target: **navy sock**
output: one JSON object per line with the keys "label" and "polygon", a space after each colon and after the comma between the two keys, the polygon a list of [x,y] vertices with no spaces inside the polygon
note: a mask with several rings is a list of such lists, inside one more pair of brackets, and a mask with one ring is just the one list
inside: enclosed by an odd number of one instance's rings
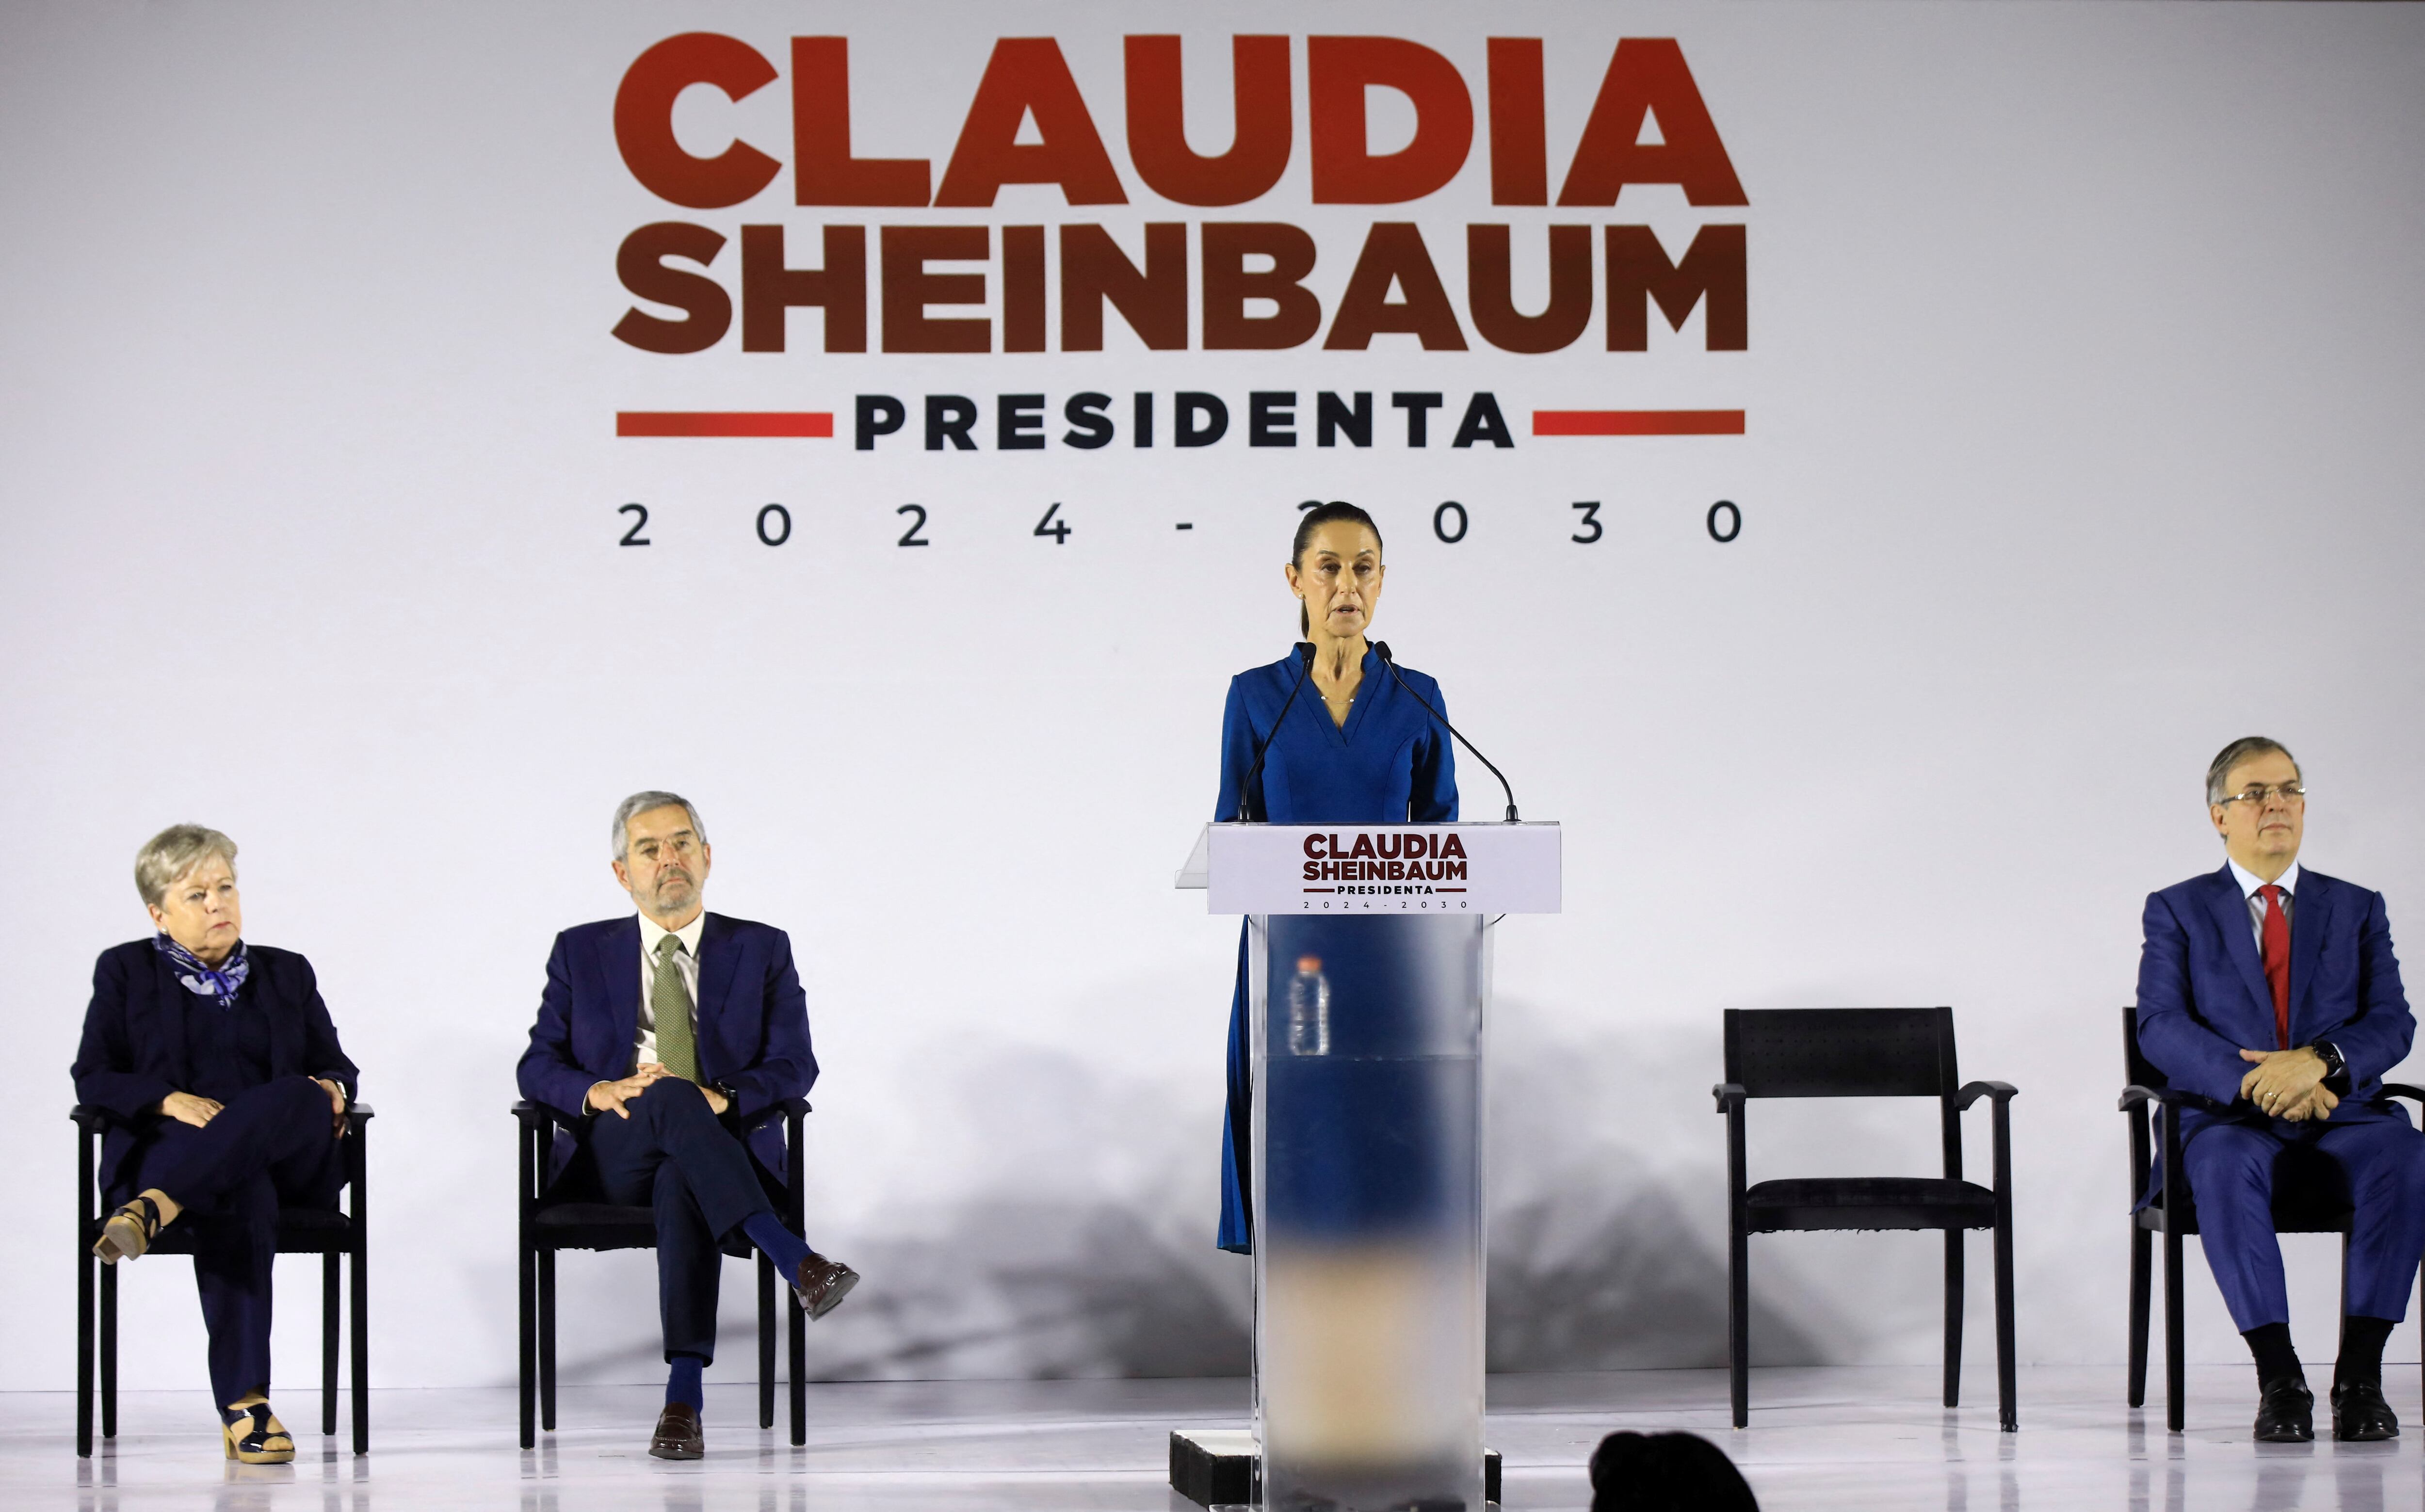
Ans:
{"label": "navy sock", "polygon": [[2342,1343],[2336,1365],[2334,1386],[2361,1382],[2380,1388],[2382,1381],[2382,1353],[2395,1324],[2389,1320],[2351,1314],[2345,1318]]}
{"label": "navy sock", "polygon": [[796,1278],[801,1262],[813,1252],[804,1240],[791,1232],[772,1212],[761,1212],[751,1215],[742,1225],[743,1231],[752,1244],[771,1259],[787,1283]]}
{"label": "navy sock", "polygon": [[666,1403],[687,1405],[696,1411],[703,1411],[703,1388],[702,1374],[705,1362],[701,1357],[685,1353],[672,1355],[666,1396]]}
{"label": "navy sock", "polygon": [[2287,1324],[2268,1324],[2242,1333],[2252,1351],[2261,1386],[2302,1374],[2302,1367],[2291,1342],[2290,1333]]}

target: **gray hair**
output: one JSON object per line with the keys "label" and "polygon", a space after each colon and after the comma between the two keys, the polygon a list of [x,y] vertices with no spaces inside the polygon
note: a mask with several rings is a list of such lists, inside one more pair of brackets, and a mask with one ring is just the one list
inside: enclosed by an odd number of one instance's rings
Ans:
{"label": "gray hair", "polygon": [[612,852],[614,861],[621,861],[627,858],[629,846],[628,823],[634,815],[662,807],[678,806],[684,811],[691,828],[700,844],[705,844],[708,839],[703,824],[695,806],[679,795],[667,791],[650,790],[633,794],[617,806],[612,826]]}
{"label": "gray hair", "polygon": [[181,824],[169,827],[149,840],[138,851],[134,876],[140,894],[148,907],[160,907],[170,886],[213,855],[222,858],[233,872],[237,844],[224,833],[200,825]]}
{"label": "gray hair", "polygon": [[2224,785],[2231,771],[2251,759],[2276,752],[2291,762],[2295,772],[2300,770],[2296,758],[2278,741],[2260,735],[2240,737],[2225,746],[2209,765],[2207,776],[2207,794],[2209,805],[2221,805],[2225,797]]}

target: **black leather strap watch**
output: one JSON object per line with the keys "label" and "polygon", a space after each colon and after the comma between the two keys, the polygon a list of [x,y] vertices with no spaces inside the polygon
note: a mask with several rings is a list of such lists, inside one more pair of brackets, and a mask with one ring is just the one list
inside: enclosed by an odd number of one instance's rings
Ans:
{"label": "black leather strap watch", "polygon": [[2345,1059],[2336,1046],[2328,1042],[2320,1042],[2311,1047],[2325,1066],[2324,1085],[2337,1095],[2346,1096],[2350,1088],[2349,1073]]}

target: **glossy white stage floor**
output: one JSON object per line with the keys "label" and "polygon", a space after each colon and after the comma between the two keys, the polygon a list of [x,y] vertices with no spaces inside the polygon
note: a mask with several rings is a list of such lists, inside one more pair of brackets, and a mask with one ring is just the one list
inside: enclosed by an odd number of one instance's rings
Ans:
{"label": "glossy white stage floor", "polygon": [[[1169,1428],[1242,1424],[1246,1389],[1238,1379],[816,1385],[810,1390],[810,1442],[800,1450],[755,1428],[752,1387],[711,1387],[706,1460],[669,1465],[643,1453],[658,1393],[638,1388],[566,1390],[559,1431],[529,1454],[516,1448],[510,1391],[375,1392],[372,1455],[361,1460],[310,1433],[293,1467],[229,1467],[190,1395],[132,1391],[121,1399],[121,1436],[81,1465],[72,1453],[72,1399],[58,1393],[11,1393],[0,1401],[0,1506],[125,1512],[207,1507],[218,1512],[432,1512],[458,1508],[495,1512],[1019,1512],[1027,1509],[1189,1512],[1165,1483]],[[2194,1369],[2189,1433],[2164,1434],[2160,1406],[2135,1415],[2121,1407],[2119,1369],[2039,1368],[2021,1373],[2022,1433],[1997,1432],[1990,1369],[1969,1375],[1970,1404],[1953,1413],[1933,1406],[1933,1369],[1775,1369],[1756,1373],[1752,1429],[1726,1427],[1723,1373],[1688,1370],[1494,1378],[1488,1440],[1505,1455],[1507,1510],[1585,1507],[1584,1459],[1599,1436],[1617,1427],[1693,1429],[1721,1443],[1743,1467],[1767,1512],[1810,1508],[2146,1509],[2150,1512],[2371,1512],[2425,1505],[2425,1449],[2416,1365],[2389,1370],[2389,1396],[2408,1428],[2401,1440],[2372,1445],[2255,1446],[2246,1436],[2255,1398],[2246,1367]],[[317,1419],[315,1391],[285,1397],[290,1421]]]}

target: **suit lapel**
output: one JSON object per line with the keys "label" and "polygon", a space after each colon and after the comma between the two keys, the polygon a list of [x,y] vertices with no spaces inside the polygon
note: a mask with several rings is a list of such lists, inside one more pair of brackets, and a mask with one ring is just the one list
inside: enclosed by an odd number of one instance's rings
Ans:
{"label": "suit lapel", "polygon": [[2303,870],[2291,907],[2288,992],[2292,1044],[2308,1043],[2311,1037],[2299,1031],[2311,997],[2321,943],[2329,927],[2335,897],[2329,879]]}
{"label": "suit lapel", "polygon": [[255,1006],[264,1014],[270,1037],[270,1068],[273,1075],[299,1074],[313,1070],[303,1066],[302,1031],[298,1015],[288,1011],[289,1006],[276,989],[276,978],[265,957],[255,952],[251,957],[251,968],[244,988],[239,989],[239,998],[249,992]]}
{"label": "suit lapel", "polygon": [[[2267,983],[2245,897],[2227,864],[2213,876],[2209,908],[2224,936],[2225,950],[2232,959],[2262,1023],[2270,1030],[2273,1020],[2272,997]],[[2273,1049],[2270,1031],[2261,1042],[2245,1048]]]}
{"label": "suit lapel", "polygon": [[633,1068],[634,1047],[637,1045],[640,962],[638,921],[634,917],[623,919],[601,937],[599,951],[607,991],[607,1001],[614,1019],[615,1043],[618,1047],[619,1074],[629,1074]]}
{"label": "suit lapel", "polygon": [[168,957],[154,948],[151,953],[154,967],[152,1015],[164,1063],[161,1070],[173,1087],[184,1089],[192,1086],[190,1053],[185,1028],[186,999],[191,996],[180,982]]}
{"label": "suit lapel", "polygon": [[737,963],[729,920],[711,912],[706,914],[700,935],[697,1044],[701,1077],[713,1083],[726,1068],[716,1063],[720,1039],[716,1031],[736,973]]}

